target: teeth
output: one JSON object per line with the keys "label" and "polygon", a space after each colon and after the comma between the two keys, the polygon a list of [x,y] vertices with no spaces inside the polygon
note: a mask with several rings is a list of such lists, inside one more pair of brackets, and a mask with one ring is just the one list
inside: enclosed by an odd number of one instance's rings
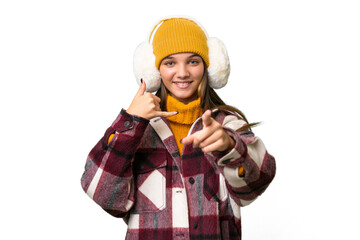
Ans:
{"label": "teeth", "polygon": [[177,85],[182,86],[186,86],[190,84],[191,83],[176,83]]}

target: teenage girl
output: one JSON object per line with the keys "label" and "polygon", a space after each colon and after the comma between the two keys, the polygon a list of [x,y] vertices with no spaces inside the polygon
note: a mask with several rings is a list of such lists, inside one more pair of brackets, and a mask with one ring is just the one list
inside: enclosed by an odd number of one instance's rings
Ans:
{"label": "teenage girl", "polygon": [[247,205],[263,193],[274,177],[275,173],[275,160],[266,150],[262,141],[251,132],[251,125],[240,111],[225,104],[213,89],[226,86],[230,70],[226,49],[220,40],[208,37],[204,29],[194,19],[176,17],[163,19],[155,25],[148,41],[139,45],[134,54],[134,71],[140,87],[127,110],[123,109],[115,120],[89,154],[81,182],[85,192],[106,211],[114,216],[123,218],[128,226],[126,239],[156,240],[173,239],[241,239],[241,226],[240,207]]}

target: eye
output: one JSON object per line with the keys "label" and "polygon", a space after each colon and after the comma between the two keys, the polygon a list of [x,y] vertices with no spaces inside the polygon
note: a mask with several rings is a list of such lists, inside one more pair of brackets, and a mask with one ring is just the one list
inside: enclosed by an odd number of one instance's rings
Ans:
{"label": "eye", "polygon": [[172,61],[165,61],[163,64],[167,66],[173,66],[174,64],[174,62]]}
{"label": "eye", "polygon": [[196,58],[195,59],[191,59],[189,62],[190,65],[196,65],[200,64],[200,62],[201,60]]}

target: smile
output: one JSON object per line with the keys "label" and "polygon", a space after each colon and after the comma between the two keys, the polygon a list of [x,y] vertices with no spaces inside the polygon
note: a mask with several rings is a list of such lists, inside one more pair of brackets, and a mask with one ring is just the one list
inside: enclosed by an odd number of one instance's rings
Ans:
{"label": "smile", "polygon": [[188,87],[191,83],[192,82],[174,82],[175,85],[179,88],[184,89]]}

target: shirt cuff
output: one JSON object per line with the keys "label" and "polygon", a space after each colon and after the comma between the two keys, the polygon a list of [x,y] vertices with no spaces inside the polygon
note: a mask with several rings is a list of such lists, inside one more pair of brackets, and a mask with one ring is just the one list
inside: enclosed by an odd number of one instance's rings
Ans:
{"label": "shirt cuff", "polygon": [[123,109],[122,109],[119,115],[112,125],[112,127],[115,131],[120,132],[124,132],[132,129],[137,125],[147,125],[149,122],[149,120],[142,118],[141,117],[129,114]]}
{"label": "shirt cuff", "polygon": [[223,129],[232,137],[235,142],[235,144],[234,148],[229,151],[222,153],[225,154],[218,158],[219,159],[217,163],[219,166],[238,167],[239,163],[237,160],[239,160],[242,156],[246,150],[246,146],[244,142],[241,139],[239,134],[232,130],[227,128]]}

